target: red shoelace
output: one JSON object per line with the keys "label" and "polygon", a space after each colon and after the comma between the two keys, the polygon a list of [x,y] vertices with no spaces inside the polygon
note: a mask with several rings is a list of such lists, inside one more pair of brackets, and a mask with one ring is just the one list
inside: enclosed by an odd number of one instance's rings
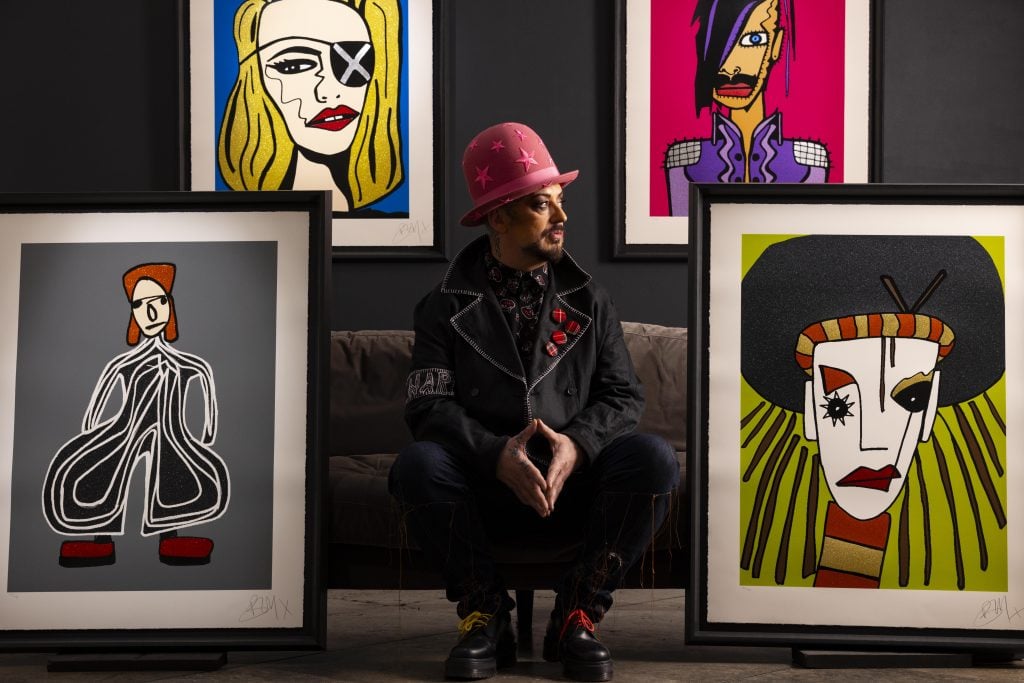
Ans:
{"label": "red shoelace", "polygon": [[566,631],[572,623],[577,622],[593,634],[595,631],[595,626],[586,613],[581,609],[575,609],[568,615],[559,635],[559,640],[562,640]]}

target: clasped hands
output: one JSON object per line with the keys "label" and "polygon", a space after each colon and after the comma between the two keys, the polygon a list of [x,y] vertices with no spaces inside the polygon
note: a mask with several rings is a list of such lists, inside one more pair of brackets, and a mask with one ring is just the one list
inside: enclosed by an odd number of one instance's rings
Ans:
{"label": "clasped hands", "polygon": [[[496,477],[511,489],[522,503],[532,508],[542,517],[548,517],[552,513],[556,501],[568,476],[577,469],[583,458],[576,444],[570,437],[554,431],[539,419],[534,419],[521,433],[509,438],[498,459],[496,470]],[[545,477],[526,455],[526,442],[538,431],[546,438],[551,447],[552,457]]]}

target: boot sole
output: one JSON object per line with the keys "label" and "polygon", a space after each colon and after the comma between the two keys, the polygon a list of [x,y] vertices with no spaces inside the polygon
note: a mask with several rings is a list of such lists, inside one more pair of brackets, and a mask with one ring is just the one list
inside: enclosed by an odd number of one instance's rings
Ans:
{"label": "boot sole", "polygon": [[579,681],[608,681],[612,679],[613,675],[613,664],[611,661],[594,663],[585,663],[571,662],[563,660],[563,675],[567,678]]}
{"label": "boot sole", "polygon": [[449,679],[474,680],[489,678],[495,676],[497,672],[496,662],[492,659],[483,660],[479,659],[453,659],[449,658],[445,664],[445,677]]}
{"label": "boot sole", "polygon": [[450,679],[471,680],[478,680],[492,677],[497,674],[497,669],[514,666],[517,662],[516,654],[512,653],[500,655],[494,659],[448,658],[445,663],[445,677]]}

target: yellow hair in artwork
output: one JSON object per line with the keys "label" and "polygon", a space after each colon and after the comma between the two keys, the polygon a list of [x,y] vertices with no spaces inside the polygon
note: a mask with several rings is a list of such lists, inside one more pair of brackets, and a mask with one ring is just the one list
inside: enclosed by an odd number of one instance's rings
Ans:
{"label": "yellow hair in artwork", "polygon": [[[243,0],[236,13],[233,30],[239,61],[238,77],[226,104],[218,142],[218,165],[225,183],[234,190],[276,190],[282,188],[295,163],[296,148],[283,118],[264,87],[256,44],[260,18],[269,0]],[[397,0],[333,0],[353,7],[366,22],[371,43],[377,56],[357,130],[352,143],[347,172],[348,186],[353,208],[359,208],[375,202],[399,186],[403,179],[399,117],[401,53],[401,16]]]}

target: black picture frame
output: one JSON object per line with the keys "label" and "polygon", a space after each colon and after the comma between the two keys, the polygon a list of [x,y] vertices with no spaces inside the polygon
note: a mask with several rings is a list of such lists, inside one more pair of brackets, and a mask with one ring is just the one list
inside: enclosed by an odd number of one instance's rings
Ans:
{"label": "black picture frame", "polygon": [[[765,286],[765,282],[811,280],[803,268],[777,270],[776,280],[759,279],[754,283],[741,285],[741,281],[769,251],[766,245],[820,235],[859,239],[881,237],[967,240],[972,244],[994,239],[1003,251],[1002,273],[1011,273],[1024,256],[1020,230],[1024,223],[1024,185],[840,185],[761,185],[698,184],[693,189],[694,204],[690,219],[690,244],[691,248],[688,377],[688,487],[690,510],[690,545],[689,580],[685,610],[685,630],[687,643],[775,646],[832,650],[946,651],[1001,653],[1019,651],[1024,647],[1024,621],[1017,601],[1024,602],[1019,561],[1007,548],[1005,517],[1000,528],[996,508],[979,493],[979,506],[973,509],[973,525],[969,523],[970,508],[964,503],[957,514],[955,505],[950,504],[945,515],[953,520],[953,532],[940,533],[934,518],[931,526],[923,524],[924,534],[931,542],[924,561],[912,556],[915,546],[908,552],[909,584],[904,584],[903,574],[886,584],[885,570],[891,580],[896,567],[902,565],[900,552],[881,555],[882,580],[880,589],[809,586],[807,575],[799,577],[800,563],[793,553],[777,552],[779,559],[788,556],[791,570],[783,569],[784,582],[779,583],[779,561],[765,567],[763,581],[751,580],[744,565],[742,520],[750,520],[748,527],[755,529],[758,546],[773,544],[770,534],[776,529],[790,527],[780,535],[793,536],[792,546],[776,545],[803,552],[806,572],[807,543],[797,541],[800,523],[790,524],[793,518],[786,513],[787,501],[810,500],[811,480],[818,481],[825,501],[831,498],[827,475],[818,475],[816,455],[811,453],[807,470],[813,473],[805,480],[800,479],[805,453],[801,449],[800,466],[787,492],[783,471],[795,451],[792,444],[781,458],[765,456],[761,461],[739,456],[753,433],[763,434],[753,419],[741,424],[742,413],[747,410],[742,401],[731,403],[733,398],[748,387],[745,361],[760,355],[760,336],[744,334],[746,320],[758,318],[759,307],[750,308],[751,319],[742,310],[749,301],[745,287],[761,293],[756,300],[777,300],[763,319],[788,330],[786,310],[797,297]],[[962,353],[970,353],[971,344],[984,342],[990,350],[987,357],[998,357],[999,328],[995,325],[982,329],[979,317],[973,328],[966,324],[956,339]],[[771,490],[778,489],[777,499],[771,492],[763,500],[775,500],[777,507],[760,507],[755,497],[754,514],[744,515],[743,487],[747,471],[764,482],[772,478]],[[863,272],[851,273],[845,256],[823,251],[819,241],[816,254],[831,265],[831,279],[855,289]],[[1018,333],[1009,306],[1015,297],[1016,279],[1000,275],[1005,293],[1006,309],[995,308],[1005,320],[1004,344],[1007,354],[1011,353]],[[981,492],[981,471],[971,480],[969,466],[960,461],[964,485],[953,489],[933,491],[933,506],[947,503],[968,488]],[[985,306],[987,295],[972,287],[971,291],[949,290],[941,302],[931,304],[954,310],[965,302]],[[1005,474],[993,475],[998,501],[1008,511],[1007,502],[1021,487],[1008,461]],[[921,527],[921,515],[904,508],[896,510],[898,500],[885,510],[891,514],[890,540],[906,515],[910,529]],[[943,437],[968,443],[964,426],[940,417],[944,409],[951,417],[958,408],[942,404],[939,408],[940,420],[947,423]],[[1002,407],[1005,419],[1002,431],[1012,440],[1013,424],[1019,424],[1019,407],[1004,392]],[[999,529],[988,537],[988,552],[992,553],[991,564],[978,563],[976,547],[985,543],[970,535],[974,528]],[[923,490],[925,473],[913,459],[920,469],[910,475],[910,464],[899,495],[910,498],[911,485]],[[939,569],[924,581],[939,590],[914,590],[931,569],[920,570],[922,565],[933,566],[942,562],[948,567],[959,566],[958,570],[947,569],[942,577]],[[948,472],[956,470],[960,453],[953,457],[954,448],[947,447],[946,456],[935,450],[936,459],[949,463]],[[994,385],[1012,386],[1017,372],[1006,362],[1004,376]],[[814,573],[827,566],[812,543]],[[769,241],[760,246],[753,244],[751,253],[745,253],[747,235]],[[798,329],[791,337],[783,335],[786,350],[793,348],[801,335]],[[802,384],[804,379],[790,349],[788,357]],[[797,424],[791,444],[811,442],[798,440],[803,422]],[[941,254],[935,247],[929,252],[923,242],[915,242],[921,253]],[[988,571],[993,571],[991,586],[978,579]],[[868,287],[883,287],[878,277],[872,274]],[[965,584],[958,583],[964,565],[970,581]],[[958,377],[947,362],[944,372],[947,376]],[[789,433],[781,430],[778,445],[787,441]],[[750,356],[740,354],[745,344],[751,344]],[[938,419],[929,439],[938,439]],[[807,505],[805,517],[813,520],[812,505]],[[1000,572],[1005,572],[1003,590],[998,589]],[[795,507],[800,512],[801,504],[789,502],[789,515]],[[828,296],[840,290],[830,285],[824,293]],[[855,312],[862,318],[869,317],[867,308]],[[956,283],[957,273],[952,269],[949,282]],[[906,297],[917,297],[917,291],[904,291]],[[993,393],[995,405],[999,406],[998,388]],[[933,447],[922,439],[917,448]],[[778,388],[785,379],[768,383]],[[1000,534],[1005,554],[999,555]],[[1002,291],[997,278],[995,288],[986,291]],[[908,481],[913,475],[920,478],[913,485]],[[924,457],[914,448],[915,460]],[[772,454],[785,450],[771,446]],[[767,403],[770,411],[775,409],[770,398]],[[904,289],[910,277],[904,272]],[[992,256],[988,267],[999,262]],[[899,281],[901,273],[894,271],[895,281]],[[753,365],[769,363],[754,359]],[[762,271],[773,272],[769,266],[763,266]],[[763,325],[749,330],[766,330]],[[825,528],[821,524],[804,528]],[[826,539],[818,539],[824,549]],[[884,545],[883,553],[893,546]],[[984,248],[992,253],[992,245]],[[958,566],[951,558],[959,558]],[[975,424],[981,423],[977,414]]]}
{"label": "black picture frame", "polygon": [[[209,520],[215,547],[207,565],[182,567],[158,558],[156,536],[138,536],[143,478],[127,484],[124,534],[109,536],[117,548],[109,566],[70,566],[63,563],[55,572],[89,572],[78,589],[14,588],[13,554],[39,552],[15,545],[15,531],[8,532],[2,563],[0,650],[86,652],[323,649],[326,645],[325,529],[323,505],[326,476],[328,331],[330,261],[328,197],[323,191],[254,193],[170,192],[0,195],[0,237],[6,274],[4,310],[25,323],[31,311],[21,310],[22,282],[43,282],[43,295],[89,308],[111,298],[124,314],[115,331],[96,323],[107,348],[126,349],[123,325],[132,316],[118,272],[91,274],[78,292],[52,292],[60,281],[51,274],[84,264],[121,262],[125,256],[149,255],[184,254],[173,276],[173,309],[184,357],[203,358],[194,353],[201,328],[204,348],[221,346],[216,358],[240,358],[228,368],[208,355],[213,377],[203,386],[207,414],[215,394],[213,441],[203,441],[219,452],[232,483],[222,514]],[[61,344],[51,362],[58,368],[91,335],[80,327],[62,343],[7,325],[0,339],[5,366],[2,390],[12,405],[23,405],[19,388],[41,381],[26,360],[26,348]],[[260,306],[262,324],[273,325],[256,353],[245,340],[208,326],[245,291],[276,293]],[[225,448],[250,438],[254,426],[224,402],[248,393],[259,397],[259,405],[271,405],[269,439],[257,465],[256,450],[226,453]],[[34,490],[23,507],[8,489],[0,514],[40,525],[39,496]],[[233,585],[226,563],[262,563],[265,578]],[[34,563],[31,571],[41,573],[58,564],[59,532],[41,542],[46,561]],[[74,413],[87,409],[70,391],[59,391],[49,399],[53,417],[64,401]],[[132,588],[101,578],[104,571],[118,569],[145,585]],[[14,471],[27,460],[12,446],[0,456]],[[182,569],[181,585],[161,591],[162,575]],[[243,539],[249,526],[271,534],[248,546]],[[81,360],[81,375],[91,384],[101,369]],[[228,283],[224,278],[251,262],[261,265]],[[272,368],[245,366],[248,356],[270,359]],[[131,544],[144,545],[144,559],[131,560]],[[250,371],[269,380],[259,385],[245,378]],[[200,572],[218,570],[222,578],[206,580]],[[217,284],[196,292],[196,279]],[[202,536],[202,522],[185,533]],[[269,499],[253,497],[253,492],[271,492]],[[185,430],[200,432],[188,421]]]}
{"label": "black picture frame", "polygon": [[[448,87],[452,74],[451,44],[452,14],[448,0],[397,0],[400,7],[406,7],[407,16],[416,15],[416,28],[402,27],[402,33],[413,59],[422,60],[429,49],[429,83],[417,73],[410,75],[409,126],[418,128],[405,143],[410,158],[405,170],[405,183],[410,185],[409,215],[404,217],[372,216],[346,218],[340,213],[333,214],[332,258],[336,261],[445,261],[449,257],[445,212],[449,191],[446,172],[446,144],[451,126],[451,95]],[[216,128],[220,123],[203,112],[212,111],[213,71],[212,55],[197,54],[193,29],[198,27],[201,35],[213,34],[212,0],[176,0],[179,25],[180,189],[213,190],[216,176],[195,176],[197,145],[212,149],[215,156],[205,160],[215,166]],[[379,242],[350,236],[371,226],[383,233]],[[429,129],[430,144],[419,141]],[[210,137],[209,145],[199,142]]]}
{"label": "black picture frame", "polygon": [[[647,201],[636,189],[627,188],[627,179],[645,171],[646,157],[628,166],[628,150],[639,156],[635,143],[630,143],[630,130],[634,136],[649,129],[649,121],[637,121],[628,125],[627,70],[629,59],[627,35],[632,21],[637,21],[637,8],[648,6],[651,0],[614,0],[614,34],[612,38],[616,56],[613,77],[613,202],[615,217],[613,224],[611,257],[616,260],[653,261],[687,261],[689,252],[688,244],[682,243],[630,242],[626,237],[632,223],[643,217],[628,209],[630,202],[642,203]],[[866,175],[859,181],[876,182],[881,179],[882,122],[881,73],[883,42],[883,13],[878,0],[868,0],[863,4],[867,9],[868,17],[866,94],[861,113],[866,122]],[[650,31],[650,13],[648,8],[639,21],[641,35]],[[682,233],[687,230],[686,217],[681,217],[677,227]],[[644,101],[649,100],[649,95],[644,95]]]}

